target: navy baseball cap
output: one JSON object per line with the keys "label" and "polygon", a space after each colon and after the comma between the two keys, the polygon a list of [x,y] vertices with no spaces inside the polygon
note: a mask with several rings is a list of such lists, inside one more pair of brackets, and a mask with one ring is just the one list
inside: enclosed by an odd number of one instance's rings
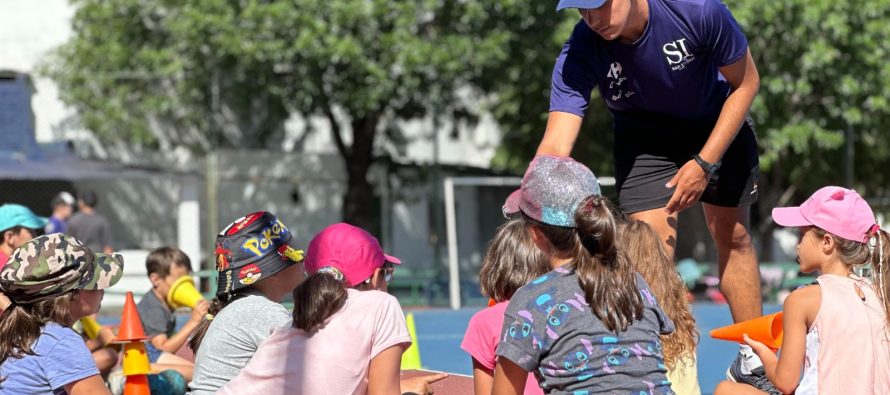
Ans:
{"label": "navy baseball cap", "polygon": [[566,8],[587,9],[595,9],[601,7],[608,0],[560,0],[557,6],[556,10],[558,11]]}

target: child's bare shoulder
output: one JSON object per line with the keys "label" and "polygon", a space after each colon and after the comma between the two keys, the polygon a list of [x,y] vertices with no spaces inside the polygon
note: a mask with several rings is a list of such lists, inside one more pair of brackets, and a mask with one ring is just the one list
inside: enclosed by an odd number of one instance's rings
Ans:
{"label": "child's bare shoulder", "polygon": [[821,289],[817,282],[800,288],[792,292],[784,301],[783,308],[786,314],[794,314],[801,313],[812,319],[818,311],[821,304]]}

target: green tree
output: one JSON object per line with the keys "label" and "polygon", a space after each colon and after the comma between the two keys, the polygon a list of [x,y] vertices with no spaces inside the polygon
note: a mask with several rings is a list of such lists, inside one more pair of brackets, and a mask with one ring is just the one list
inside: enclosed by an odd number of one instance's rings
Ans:
{"label": "green tree", "polygon": [[323,117],[329,121],[332,138],[345,163],[348,185],[343,207],[345,220],[366,227],[371,223],[373,190],[366,176],[379,150],[380,135],[396,143],[404,141],[396,126],[396,120],[426,116],[459,117],[474,113],[468,102],[456,96],[460,88],[473,88],[483,75],[510,61],[505,44],[512,33],[491,22],[503,13],[515,14],[528,6],[512,0],[469,1],[299,0],[288,1],[234,0],[203,0],[183,2],[164,0],[77,0],[72,39],[58,50],[47,71],[59,83],[63,101],[77,109],[85,127],[107,142],[120,142],[164,150],[184,144],[199,154],[220,147],[275,147],[290,114]]}

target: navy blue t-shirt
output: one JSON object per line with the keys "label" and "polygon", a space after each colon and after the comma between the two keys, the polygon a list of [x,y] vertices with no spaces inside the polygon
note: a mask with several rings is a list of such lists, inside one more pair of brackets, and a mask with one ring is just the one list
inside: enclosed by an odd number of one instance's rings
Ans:
{"label": "navy blue t-shirt", "polygon": [[556,62],[552,77],[551,100],[550,110],[571,113],[583,117],[588,105],[592,89],[596,85],[615,119],[616,131],[658,123],[659,127],[670,127],[670,123],[704,122],[713,126],[731,88],[717,69],[731,64],[745,57],[748,47],[746,38],[726,6],[718,0],[649,0],[649,20],[643,35],[632,44],[604,40],[581,20],[575,27]]}

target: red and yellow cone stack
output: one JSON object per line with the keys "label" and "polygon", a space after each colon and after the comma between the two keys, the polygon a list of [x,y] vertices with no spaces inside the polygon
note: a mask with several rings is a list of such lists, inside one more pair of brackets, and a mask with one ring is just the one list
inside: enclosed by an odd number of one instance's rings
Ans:
{"label": "red and yellow cone stack", "polygon": [[122,365],[123,373],[126,378],[124,390],[124,395],[150,395],[150,389],[147,376],[151,371],[149,360],[143,342],[149,338],[145,335],[132,292],[127,293],[118,336],[112,342],[124,344],[124,355]]}

